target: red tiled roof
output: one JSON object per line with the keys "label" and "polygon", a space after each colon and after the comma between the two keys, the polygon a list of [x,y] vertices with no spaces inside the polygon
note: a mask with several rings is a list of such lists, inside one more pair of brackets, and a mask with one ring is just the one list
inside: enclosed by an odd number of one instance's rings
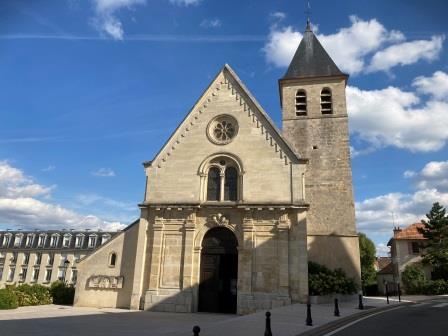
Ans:
{"label": "red tiled roof", "polygon": [[381,270],[385,268],[391,262],[391,258],[389,257],[378,257],[377,259],[378,265],[378,269]]}
{"label": "red tiled roof", "polygon": [[414,223],[406,228],[394,233],[394,239],[405,240],[417,240],[415,239],[425,240],[424,236],[418,231],[418,228],[424,228],[424,224],[420,223]]}
{"label": "red tiled roof", "polygon": [[389,264],[379,271],[378,274],[394,274],[394,266],[392,262],[389,262]]}

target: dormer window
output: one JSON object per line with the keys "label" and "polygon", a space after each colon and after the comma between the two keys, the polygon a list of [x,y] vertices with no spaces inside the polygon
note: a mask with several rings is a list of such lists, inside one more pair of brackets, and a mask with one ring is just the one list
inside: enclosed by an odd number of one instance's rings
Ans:
{"label": "dormer window", "polygon": [[70,243],[71,237],[70,235],[64,235],[63,240],[63,247],[65,247],[65,248],[69,247]]}
{"label": "dormer window", "polygon": [[333,113],[332,104],[332,94],[330,89],[328,88],[323,88],[321,92],[321,113],[324,114],[331,114]]}
{"label": "dormer window", "polygon": [[3,243],[2,245],[3,247],[7,247],[9,244],[11,238],[11,234],[8,234],[4,235],[3,239]]}
{"label": "dormer window", "polygon": [[57,247],[58,241],[59,236],[57,235],[53,235],[51,236],[50,247],[55,248]]}
{"label": "dormer window", "polygon": [[30,235],[27,235],[26,243],[26,247],[32,247],[34,239],[34,235],[32,234],[28,234]]}
{"label": "dormer window", "polygon": [[77,248],[81,248],[83,243],[83,235],[77,235],[75,241],[75,247]]}
{"label": "dormer window", "polygon": [[304,90],[298,90],[296,94],[295,101],[295,108],[296,116],[306,116],[307,114],[307,102],[306,91]]}
{"label": "dormer window", "polygon": [[97,237],[93,235],[91,236],[89,236],[89,240],[88,245],[89,248],[94,248],[96,244]]}
{"label": "dormer window", "polygon": [[110,235],[106,234],[108,235],[103,235],[101,238],[101,244],[103,244],[107,242],[110,238]]}
{"label": "dormer window", "polygon": [[38,247],[44,247],[46,238],[46,235],[39,235],[38,242]]}
{"label": "dormer window", "polygon": [[14,243],[14,247],[19,247],[21,244],[23,236],[22,234],[16,234],[15,236]]}

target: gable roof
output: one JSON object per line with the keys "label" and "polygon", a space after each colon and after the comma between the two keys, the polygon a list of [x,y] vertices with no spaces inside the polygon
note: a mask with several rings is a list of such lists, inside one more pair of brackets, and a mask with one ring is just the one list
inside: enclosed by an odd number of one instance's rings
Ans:
{"label": "gable roof", "polygon": [[325,50],[311,29],[309,22],[308,23],[302,39],[285,74],[282,79],[303,78],[310,77],[333,76],[347,76],[346,74],[342,73]]}
{"label": "gable roof", "polygon": [[152,166],[153,162],[159,165],[161,161],[165,161],[171,150],[174,150],[176,146],[186,134],[185,131],[189,130],[190,124],[192,125],[202,112],[202,109],[207,108],[208,104],[211,100],[211,95],[214,95],[214,90],[219,83],[220,76],[223,75],[225,79],[237,92],[237,99],[241,99],[241,104],[246,106],[250,113],[256,116],[263,126],[264,124],[266,131],[271,136],[273,141],[279,146],[281,150],[287,157],[293,163],[307,162],[308,160],[299,157],[285,140],[280,131],[269,116],[242,82],[237,75],[229,65],[225,64],[215,77],[211,83],[194,105],[189,112],[151,162],[150,160],[143,163],[145,167]]}
{"label": "gable roof", "polygon": [[426,238],[417,230],[420,228],[425,228],[424,224],[420,223],[414,223],[406,228],[401,230],[394,234],[394,239],[405,240],[414,240],[416,239],[421,240],[425,240]]}

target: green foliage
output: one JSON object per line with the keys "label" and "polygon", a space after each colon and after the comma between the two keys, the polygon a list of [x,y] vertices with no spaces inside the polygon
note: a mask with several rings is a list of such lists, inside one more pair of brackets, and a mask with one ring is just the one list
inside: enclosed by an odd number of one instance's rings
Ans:
{"label": "green foliage", "polygon": [[51,284],[50,291],[51,295],[53,298],[53,303],[56,304],[69,305],[73,304],[74,299],[75,289],[73,285],[68,285],[65,283],[61,281],[56,281]]}
{"label": "green foliage", "polygon": [[446,209],[438,203],[434,203],[430,211],[426,216],[428,220],[422,220],[422,222],[425,226],[419,230],[427,240],[428,245],[425,250],[425,254],[423,259],[423,263],[431,265],[433,269],[432,278],[435,280],[439,279],[448,280],[448,217],[446,213]]}
{"label": "green foliage", "polygon": [[0,289],[0,310],[7,309],[14,309],[18,307],[18,300],[16,295],[13,290],[7,289]]}
{"label": "green foliage", "polygon": [[29,306],[51,304],[52,302],[52,298],[50,294],[49,288],[41,285],[36,284],[32,285],[26,284],[22,284],[13,289],[18,299],[19,306]]}
{"label": "green foliage", "polygon": [[407,265],[402,274],[402,280],[407,294],[416,294],[433,295],[437,295],[448,294],[448,281],[442,279],[432,280],[426,280],[422,266],[418,264]]}
{"label": "green foliage", "polygon": [[364,286],[376,284],[376,272],[374,266],[376,255],[376,249],[374,243],[363,233],[359,233],[360,260],[361,262],[361,276],[362,282]]}
{"label": "green foliage", "polygon": [[413,264],[405,267],[405,269],[402,273],[402,280],[405,290],[407,294],[422,294],[422,289],[425,285],[426,279],[422,266],[419,264]]}
{"label": "green foliage", "polygon": [[322,265],[313,262],[309,262],[308,265],[309,291],[310,295],[318,295],[341,294],[353,294],[357,292],[357,286],[353,279],[347,277],[344,271],[340,268],[333,270],[331,270]]}

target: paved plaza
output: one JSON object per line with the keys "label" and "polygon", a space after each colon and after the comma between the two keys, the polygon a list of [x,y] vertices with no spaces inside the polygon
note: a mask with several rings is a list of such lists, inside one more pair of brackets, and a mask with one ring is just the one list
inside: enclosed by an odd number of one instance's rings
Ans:
{"label": "paved plaza", "polygon": [[[191,329],[195,325],[200,325],[202,336],[227,336],[231,335],[258,336],[264,335],[265,321],[265,312],[261,312],[243,316],[203,313],[163,313],[143,311],[132,311],[120,309],[105,309],[72,307],[68,306],[46,305],[48,306],[22,307],[15,310],[0,311],[0,334],[4,336],[15,335],[13,336],[28,335],[38,336],[99,335],[117,336],[130,335],[173,336],[192,335]],[[322,325],[360,312],[357,308],[357,302],[342,302],[340,305],[341,317],[334,317],[332,304],[312,305],[313,328],[305,325],[306,313],[306,305],[299,304],[272,309],[272,331],[275,336],[293,336]],[[375,307],[382,307],[387,305],[386,300],[381,298],[364,298],[364,306]],[[399,303],[395,300],[391,300],[389,304],[394,305]]]}

